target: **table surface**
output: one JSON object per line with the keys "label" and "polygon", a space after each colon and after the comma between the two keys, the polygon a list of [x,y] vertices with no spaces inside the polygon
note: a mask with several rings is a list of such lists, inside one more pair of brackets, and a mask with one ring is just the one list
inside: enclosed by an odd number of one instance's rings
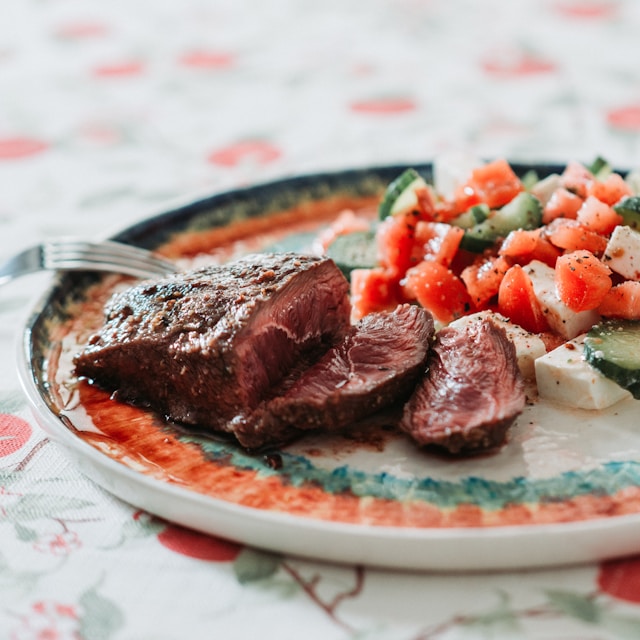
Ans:
{"label": "table surface", "polygon": [[[49,235],[103,236],[192,197],[283,176],[344,167],[427,161],[444,152],[527,161],[590,161],[600,154],[620,168],[640,166],[640,44],[640,5],[632,0],[465,1],[461,0],[371,0],[366,3],[296,1],[113,0],[106,2],[8,0],[0,24],[0,260]],[[37,426],[16,377],[15,351],[25,319],[48,279],[37,274],[0,289],[0,638],[58,638],[141,639],[257,637],[339,639],[591,638],[640,638],[640,559],[630,558],[579,567],[480,574],[436,574],[386,571],[277,557],[180,528],[117,500],[85,478]]]}

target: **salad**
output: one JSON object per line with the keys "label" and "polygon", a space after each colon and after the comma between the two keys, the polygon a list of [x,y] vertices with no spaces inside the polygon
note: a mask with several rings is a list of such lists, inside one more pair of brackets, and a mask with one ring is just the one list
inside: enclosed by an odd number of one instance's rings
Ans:
{"label": "salad", "polygon": [[467,321],[481,313],[504,326],[515,344],[522,373],[536,383],[539,396],[578,408],[599,410],[629,396],[640,398],[640,191],[638,175],[618,172],[600,157],[591,166],[572,160],[559,172],[541,178],[533,172],[520,176],[504,158],[476,164],[462,179],[430,182],[414,169],[407,169],[389,184],[379,204],[377,221],[366,223],[353,217],[353,225],[338,219],[334,235],[328,234],[325,249],[350,279],[354,315],[357,319],[375,310],[392,309],[399,303],[413,302],[429,310],[439,326]]}

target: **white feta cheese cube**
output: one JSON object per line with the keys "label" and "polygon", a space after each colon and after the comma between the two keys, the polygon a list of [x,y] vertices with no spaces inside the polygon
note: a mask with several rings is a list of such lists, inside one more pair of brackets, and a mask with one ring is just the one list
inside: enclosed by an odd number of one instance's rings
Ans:
{"label": "white feta cheese cube", "polygon": [[583,357],[585,333],[558,347],[535,361],[536,380],[539,397],[568,407],[592,410],[601,410],[631,396],[630,392],[606,377],[588,363]]}
{"label": "white feta cheese cube", "polygon": [[614,230],[607,244],[603,257],[603,262],[614,271],[627,279],[634,280],[640,280],[640,232],[636,231],[628,226],[617,226]]}

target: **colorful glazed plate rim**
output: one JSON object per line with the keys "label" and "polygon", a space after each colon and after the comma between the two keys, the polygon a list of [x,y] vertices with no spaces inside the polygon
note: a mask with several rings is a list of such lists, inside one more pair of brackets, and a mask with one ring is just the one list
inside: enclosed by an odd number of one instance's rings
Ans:
{"label": "colorful glazed plate rim", "polygon": [[[640,513],[562,523],[484,527],[408,528],[332,522],[242,506],[176,486],[136,471],[113,459],[74,435],[46,402],[32,363],[33,329],[52,295],[48,290],[33,311],[25,329],[18,356],[19,377],[38,422],[51,437],[61,445],[81,471],[104,489],[136,507],[185,526],[271,551],[327,561],[412,570],[491,570],[551,566],[587,562],[640,552]],[[139,241],[144,234],[152,246],[180,219],[219,199],[226,202],[251,190],[276,190],[284,184],[295,180],[307,185],[328,177],[347,182],[354,177],[371,173],[384,181],[393,178],[404,167],[393,166],[297,177],[218,194],[211,199],[198,200],[186,206],[151,218],[124,231],[116,237],[122,240]],[[557,166],[543,165],[545,172],[557,170]],[[153,229],[157,236],[142,233],[145,229]]]}

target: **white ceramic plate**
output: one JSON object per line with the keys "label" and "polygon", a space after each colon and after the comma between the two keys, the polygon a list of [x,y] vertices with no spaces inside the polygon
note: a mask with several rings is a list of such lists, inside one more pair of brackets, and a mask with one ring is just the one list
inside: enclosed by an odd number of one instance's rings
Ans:
{"label": "white ceramic plate", "polygon": [[[39,423],[69,454],[81,470],[104,488],[131,504],[179,524],[273,551],[332,561],[406,569],[449,570],[505,569],[585,562],[640,552],[640,441],[637,400],[626,400],[603,412],[573,411],[534,402],[518,419],[505,446],[492,454],[455,460],[420,451],[400,435],[376,428],[373,437],[351,440],[335,436],[309,438],[264,456],[252,456],[230,443],[191,434],[138,409],[120,405],[65,376],[65,363],[73,354],[77,337],[69,328],[78,318],[83,302],[103,286],[91,278],[67,274],[56,283],[34,311],[26,329],[19,360],[20,376]],[[340,208],[347,198],[376,195],[403,167],[388,167],[296,178],[213,196],[151,219],[120,234],[118,239],[149,247],[165,245],[184,235],[206,237],[212,230],[241,219],[261,219],[269,213],[319,201]],[[556,167],[533,167],[544,175]],[[417,167],[428,176],[431,166]],[[532,167],[517,166],[522,173]]]}

